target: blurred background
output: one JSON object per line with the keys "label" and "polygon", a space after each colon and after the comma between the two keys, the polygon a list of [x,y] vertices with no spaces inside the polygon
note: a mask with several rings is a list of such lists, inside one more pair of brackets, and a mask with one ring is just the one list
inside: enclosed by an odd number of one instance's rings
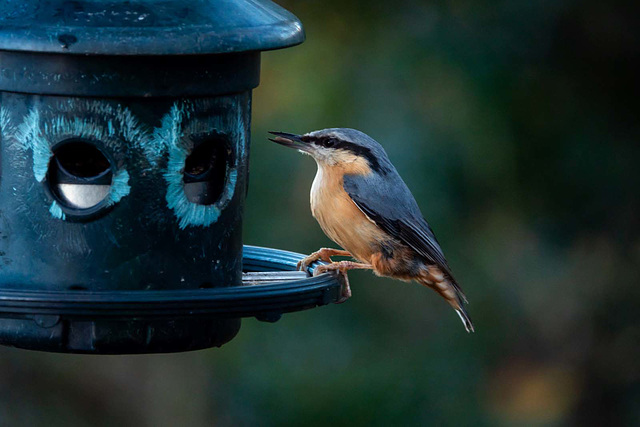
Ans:
{"label": "blurred background", "polygon": [[304,132],[329,127],[354,127],[381,141],[436,232],[452,268],[468,296],[477,333],[467,334],[453,311],[435,293],[421,286],[377,278],[367,272],[350,273],[354,296],[347,303],[286,315],[274,325],[246,319],[237,338],[222,348],[182,354],[119,357],[59,355],[0,348],[0,424],[5,425],[283,425],[493,425],[518,426],[595,425],[640,425],[640,213],[639,119],[640,32],[637,3],[619,4],[597,1],[420,1],[386,2],[327,0],[278,2],[297,15],[306,27],[307,41],[299,47],[263,54],[262,83],[254,93],[251,183],[245,217],[245,243],[309,253],[323,246],[332,246],[310,214],[308,193],[316,169],[313,160],[266,141],[267,130]]}

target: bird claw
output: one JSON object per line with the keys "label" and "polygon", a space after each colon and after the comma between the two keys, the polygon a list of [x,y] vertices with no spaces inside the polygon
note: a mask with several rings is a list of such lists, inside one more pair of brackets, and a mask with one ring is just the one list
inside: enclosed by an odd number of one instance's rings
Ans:
{"label": "bird claw", "polygon": [[336,301],[336,304],[341,304],[345,302],[352,296],[352,292],[350,286],[348,276],[346,272],[347,271],[340,271],[340,274],[343,276],[344,280],[343,284],[341,288],[341,295],[340,299]]}
{"label": "bird claw", "polygon": [[339,304],[346,302],[352,295],[352,293],[346,269],[339,268],[339,269],[330,268],[330,265],[320,265],[314,269],[313,274],[314,277],[329,271],[334,271],[338,274],[342,276],[341,297],[334,303]]}
{"label": "bird claw", "polygon": [[352,256],[348,251],[336,249],[326,248],[322,248],[315,252],[314,252],[297,263],[296,267],[298,271],[307,271],[308,267],[313,263],[319,260],[321,260],[328,263],[332,263],[331,256]]}
{"label": "bird claw", "polygon": [[316,261],[316,259],[314,259],[310,256],[308,256],[298,262],[296,267],[297,271],[307,271],[310,264]]}
{"label": "bird claw", "polygon": [[[304,271],[306,272],[311,264],[317,261],[321,258],[318,253],[319,252],[315,252],[310,255],[304,258],[298,262],[296,267],[298,271]],[[331,260],[327,261],[331,263]]]}

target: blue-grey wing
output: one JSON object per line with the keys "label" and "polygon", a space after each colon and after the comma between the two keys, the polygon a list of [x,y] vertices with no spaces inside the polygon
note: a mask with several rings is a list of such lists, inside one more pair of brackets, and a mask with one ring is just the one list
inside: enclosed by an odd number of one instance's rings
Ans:
{"label": "blue-grey wing", "polygon": [[423,217],[417,204],[412,194],[402,179],[395,170],[391,170],[385,175],[374,174],[364,175],[344,175],[344,189],[362,212],[386,232],[413,249],[429,263],[436,265],[454,281],[452,274],[438,242],[431,228]]}

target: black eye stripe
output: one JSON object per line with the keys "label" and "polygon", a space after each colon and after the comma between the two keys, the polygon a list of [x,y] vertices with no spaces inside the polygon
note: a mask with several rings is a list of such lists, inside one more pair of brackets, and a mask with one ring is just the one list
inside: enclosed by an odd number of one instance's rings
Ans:
{"label": "black eye stripe", "polygon": [[381,165],[373,152],[367,147],[360,145],[334,137],[324,137],[314,138],[307,136],[302,138],[304,142],[311,142],[316,145],[328,148],[330,147],[336,149],[347,150],[354,154],[365,158],[368,162],[371,168],[376,171],[384,174],[388,171],[387,167]]}
{"label": "black eye stripe", "polygon": [[327,148],[333,147],[339,145],[340,141],[334,138],[324,137],[323,138],[319,138],[313,141],[314,144]]}

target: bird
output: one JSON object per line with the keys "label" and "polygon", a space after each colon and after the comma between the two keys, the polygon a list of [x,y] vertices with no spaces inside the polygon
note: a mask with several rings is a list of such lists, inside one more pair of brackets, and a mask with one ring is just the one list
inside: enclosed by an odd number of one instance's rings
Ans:
{"label": "bird", "polygon": [[[330,271],[336,271],[346,276],[348,270],[361,269],[372,270],[376,275],[406,281],[415,281],[434,290],[448,302],[459,316],[467,332],[474,332],[473,322],[464,306],[468,301],[462,289],[455,279],[434,233],[422,214],[416,200],[379,143],[363,132],[347,128],[329,128],[299,135],[285,132],[268,132],[276,137],[269,140],[311,156],[319,166],[310,191],[311,212],[325,234],[343,249],[322,248],[298,262],[298,270],[307,270],[310,264],[320,260],[328,262],[314,268],[314,275]],[[347,279],[342,289],[340,303],[349,298],[352,293]],[[333,256],[351,257],[357,261],[331,261]]]}

